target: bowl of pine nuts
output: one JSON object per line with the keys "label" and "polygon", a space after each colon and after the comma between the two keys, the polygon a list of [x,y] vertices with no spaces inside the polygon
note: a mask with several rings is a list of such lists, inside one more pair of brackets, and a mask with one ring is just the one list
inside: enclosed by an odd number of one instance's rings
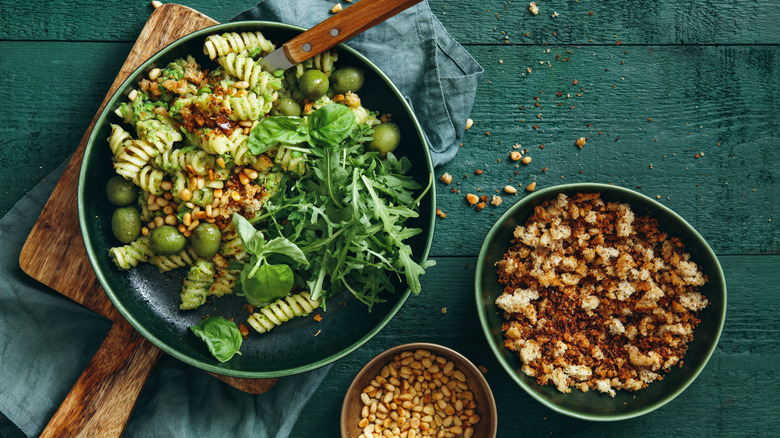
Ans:
{"label": "bowl of pine nuts", "polygon": [[383,352],[366,364],[354,378],[345,396],[341,413],[341,435],[345,438],[373,438],[402,436],[409,438],[428,436],[442,437],[493,438],[497,432],[497,418],[496,405],[489,385],[476,366],[465,357],[452,349],[432,343],[411,343],[397,346]]}

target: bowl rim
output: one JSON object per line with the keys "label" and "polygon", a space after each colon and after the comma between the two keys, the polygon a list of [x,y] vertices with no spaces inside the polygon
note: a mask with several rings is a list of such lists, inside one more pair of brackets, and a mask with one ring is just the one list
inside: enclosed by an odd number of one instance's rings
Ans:
{"label": "bowl rim", "polygon": [[[221,364],[202,361],[183,353],[155,336],[138,321],[127,307],[122,304],[102,271],[98,267],[97,256],[88,232],[85,214],[85,191],[88,160],[97,141],[98,127],[104,124],[118,102],[134,84],[138,75],[160,60],[169,56],[169,52],[181,45],[211,34],[252,27],[260,31],[267,29],[277,29],[304,32],[307,28],[283,23],[261,20],[245,20],[218,24],[201,29],[177,39],[154,54],[134,69],[115,91],[103,107],[99,109],[99,114],[90,132],[81,161],[78,180],[77,207],[81,234],[91,266],[102,288],[124,319],[147,340],[168,354],[192,366],[213,373],[232,377],[256,379],[284,377],[310,371],[332,363],[357,350],[382,330],[399,311],[412,293],[408,286],[394,306],[376,326],[351,345],[335,353],[311,363],[275,371],[246,371],[221,367]],[[365,55],[343,43],[336,46],[337,50],[349,53],[374,72],[386,84],[400,104],[409,115],[416,135],[420,140],[425,160],[424,167],[429,175],[430,183],[428,190],[432,201],[427,226],[429,231],[422,250],[419,256],[422,263],[428,259],[435,229],[436,189],[433,179],[434,170],[427,137],[413,109],[402,93],[387,75]]]}
{"label": "bowl rim", "polygon": [[[493,353],[503,368],[520,387],[533,398],[554,411],[575,418],[592,421],[618,421],[637,417],[653,411],[667,404],[685,390],[698,376],[708,363],[718,344],[725,322],[727,307],[727,289],[724,274],[718,258],[706,240],[686,220],[669,208],[647,196],[630,189],[611,184],[583,182],[556,185],[539,190],[519,200],[495,221],[486,235],[481,246],[476,265],[475,284],[475,296],[478,315],[483,332]],[[585,192],[592,191],[617,193],[636,197],[669,215],[691,234],[704,244],[703,249],[715,262],[715,272],[707,273],[710,279],[716,278],[722,286],[721,290],[723,301],[722,311],[717,321],[718,327],[712,341],[703,358],[683,384],[674,391],[666,394],[651,405],[641,409],[623,414],[599,415],[582,413],[572,409],[562,407],[540,396],[537,392],[537,388],[533,388],[523,381],[502,356],[502,346],[496,345],[489,330],[487,315],[482,303],[482,272],[486,263],[488,243],[492,241],[499,229],[499,225],[516,214],[516,211],[529,204],[538,205],[541,199],[545,199],[552,193],[558,193],[573,190]]]}
{"label": "bowl rim", "polygon": [[467,368],[475,375],[488,400],[488,407],[487,411],[491,413],[491,422],[489,436],[495,438],[497,434],[497,426],[498,422],[497,413],[497,406],[490,386],[482,373],[467,357],[453,349],[440,344],[425,342],[414,342],[394,346],[379,353],[366,363],[355,375],[346,391],[341,407],[340,420],[340,429],[342,437],[347,437],[348,426],[345,418],[351,395],[356,391],[362,389],[356,386],[360,379],[373,367],[379,363],[385,362],[393,356],[403,351],[411,350],[424,349],[440,352],[451,359],[455,358]]}

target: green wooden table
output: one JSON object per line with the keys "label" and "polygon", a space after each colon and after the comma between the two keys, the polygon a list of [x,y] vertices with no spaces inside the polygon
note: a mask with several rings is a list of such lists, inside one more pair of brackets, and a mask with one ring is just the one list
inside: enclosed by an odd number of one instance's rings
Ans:
{"label": "green wooden table", "polygon": [[[423,293],[410,299],[391,324],[358,351],[339,361],[302,414],[292,436],[336,436],[342,396],[354,375],[374,354],[400,343],[429,340],[454,348],[485,368],[499,408],[499,437],[550,435],[585,436],[722,436],[745,435],[776,436],[780,431],[779,341],[780,249],[778,179],[780,175],[780,3],[773,0],[690,1],[538,1],[539,15],[530,14],[528,2],[430,0],[430,7],[452,35],[468,49],[485,69],[471,117],[475,121],[454,161],[436,170],[436,177],[448,171],[454,178],[450,187],[438,183],[437,204],[448,217],[438,220],[431,256],[439,263],[423,278]],[[702,374],[683,394],[661,409],[639,418],[615,423],[591,423],[556,414],[528,396],[502,370],[485,343],[475,311],[473,293],[474,266],[481,241],[496,218],[526,193],[523,188],[534,181],[539,189],[563,182],[611,182],[658,199],[690,222],[716,250],[727,279],[729,302],[727,322],[717,350]],[[6,212],[74,150],[153,7],[146,1],[14,2],[2,0],[0,8],[0,155],[5,170],[0,173],[0,214]],[[251,0],[193,0],[185,4],[223,22],[255,2]],[[504,203],[477,211],[465,203],[465,193],[494,195],[507,184],[519,187],[517,197],[500,193]],[[532,162],[525,166],[508,159],[516,143],[527,149]],[[13,426],[3,417],[0,434],[13,434]],[[583,148],[574,145],[579,136],[588,139]]]}

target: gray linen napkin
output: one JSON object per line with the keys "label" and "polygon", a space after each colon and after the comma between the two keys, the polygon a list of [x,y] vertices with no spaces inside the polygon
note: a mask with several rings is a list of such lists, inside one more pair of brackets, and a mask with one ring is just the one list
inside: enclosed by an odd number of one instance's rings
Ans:
{"label": "gray linen napkin", "polygon": [[[15,434],[7,422],[13,422],[26,436],[38,436],[108,333],[110,322],[27,277],[19,267],[18,257],[25,240],[63,170],[64,164],[14,206],[0,221],[0,268],[4,281],[0,283],[0,411],[7,419],[0,418],[0,435]],[[333,365],[298,375],[281,378],[271,390],[261,395],[250,395],[237,390],[205,373],[168,356],[163,356],[145,386],[125,432],[127,437],[166,436],[246,436],[283,438],[289,435],[301,411]],[[444,164],[456,154],[472,104],[482,69],[464,49],[450,37],[424,2],[348,41],[349,45],[366,55],[392,79],[412,105],[429,139],[434,165]],[[232,19],[276,21],[310,27],[328,17],[331,0],[266,0]]]}

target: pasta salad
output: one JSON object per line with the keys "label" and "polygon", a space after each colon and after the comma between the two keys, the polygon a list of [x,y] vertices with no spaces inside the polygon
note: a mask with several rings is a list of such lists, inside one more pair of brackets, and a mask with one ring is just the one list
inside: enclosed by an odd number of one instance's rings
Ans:
{"label": "pasta salad", "polygon": [[[119,244],[108,251],[118,270],[129,270],[141,263],[151,263],[161,271],[186,270],[181,291],[181,311],[196,309],[210,300],[228,294],[245,296],[250,311],[245,323],[261,334],[294,317],[305,316],[318,307],[326,308],[327,299],[346,289],[369,307],[383,301],[381,293],[392,289],[391,276],[403,279],[414,293],[420,293],[419,277],[432,262],[415,263],[406,240],[422,231],[404,226],[406,220],[417,216],[416,206],[427,191],[408,175],[412,163],[392,153],[401,142],[401,130],[388,118],[363,107],[358,92],[363,84],[363,71],[354,67],[336,67],[339,55],[332,49],[286,71],[266,72],[259,61],[275,48],[259,31],[208,35],[202,51],[214,63],[204,67],[192,55],[151,70],[115,111],[118,122],[112,125],[108,139],[116,175],[108,181],[106,193],[116,208],[112,217],[112,230]],[[239,352],[241,338],[249,331],[225,318],[215,316],[191,328],[221,362]]]}

